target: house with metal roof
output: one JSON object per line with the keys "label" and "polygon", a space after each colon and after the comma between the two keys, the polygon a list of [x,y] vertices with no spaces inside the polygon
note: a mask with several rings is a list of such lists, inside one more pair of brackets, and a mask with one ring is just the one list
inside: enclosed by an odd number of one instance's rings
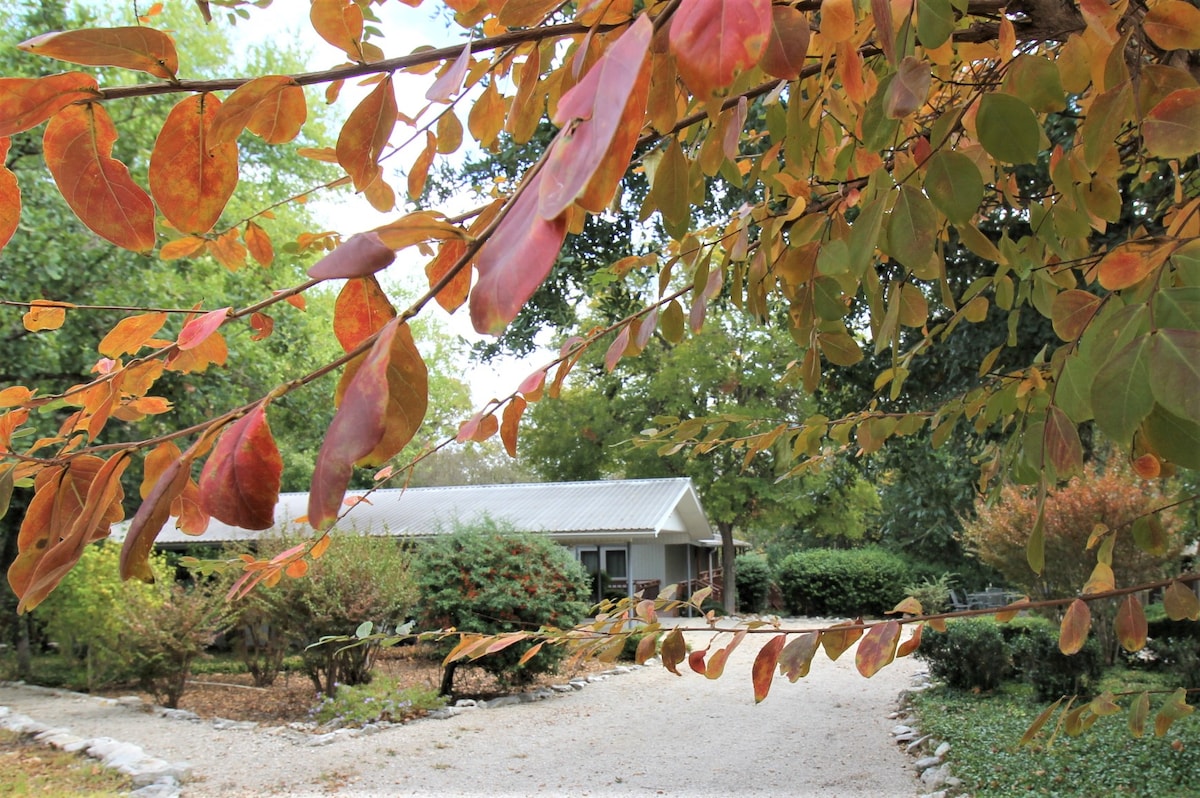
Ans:
{"label": "house with metal roof", "polygon": [[[414,540],[445,534],[487,518],[516,530],[545,534],[569,549],[591,574],[604,573],[602,584],[630,595],[640,590],[653,597],[663,585],[682,583],[694,589],[713,577],[715,552],[720,550],[720,540],[709,522],[689,478],[452,486],[348,492],[346,512],[334,530]],[[314,531],[305,521],[308,493],[289,493],[280,495],[273,527],[259,532],[212,521],[202,537],[187,536],[169,524],[155,541],[158,548],[179,550],[199,545],[252,544],[261,538],[284,533],[310,536]]]}

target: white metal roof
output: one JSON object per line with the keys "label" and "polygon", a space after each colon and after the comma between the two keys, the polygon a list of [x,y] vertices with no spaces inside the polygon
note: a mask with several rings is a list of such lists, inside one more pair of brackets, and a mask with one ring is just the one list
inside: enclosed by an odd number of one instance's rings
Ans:
{"label": "white metal roof", "polygon": [[[348,510],[336,529],[367,534],[420,538],[451,532],[458,525],[467,525],[487,517],[522,531],[543,532],[563,543],[593,543],[656,539],[668,543],[701,542],[715,536],[689,478],[660,479],[482,485],[377,490]],[[312,534],[309,524],[295,522],[307,514],[308,493],[282,493],[275,514],[275,527],[260,532],[227,525],[213,519],[204,535],[196,537],[183,534],[169,522],[157,538],[157,545],[167,548],[256,540],[287,529],[294,534]],[[363,491],[350,491],[347,498],[364,496]]]}

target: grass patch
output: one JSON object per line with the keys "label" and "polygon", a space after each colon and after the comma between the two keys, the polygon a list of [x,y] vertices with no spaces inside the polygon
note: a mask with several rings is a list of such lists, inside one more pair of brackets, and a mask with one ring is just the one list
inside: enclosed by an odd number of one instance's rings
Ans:
{"label": "grass patch", "polygon": [[[1152,695],[1151,720],[1143,739],[1131,736],[1125,712],[1099,719],[1091,730],[1074,739],[1061,733],[1050,746],[1046,745],[1054,719],[1032,746],[1018,746],[1018,740],[1045,706],[1035,700],[1030,686],[1006,684],[992,694],[982,695],[940,687],[915,695],[913,701],[922,731],[953,745],[948,758],[953,774],[964,781],[964,789],[977,798],[1006,798],[1017,795],[1051,795],[1060,798],[1091,798],[1097,795],[1144,796],[1148,798],[1183,798],[1197,795],[1196,773],[1200,771],[1200,724],[1190,717],[1176,722],[1162,738],[1153,737],[1153,715],[1164,697]],[[1137,671],[1111,675],[1101,689],[1160,689],[1157,680]],[[1118,701],[1127,708],[1130,700],[1124,697]]]}
{"label": "grass patch", "polygon": [[92,796],[96,798],[125,795],[132,789],[132,780],[104,767],[97,761],[78,754],[70,754],[36,743],[30,737],[5,730],[0,730],[0,796],[46,796],[50,798],[67,798],[77,796]]}

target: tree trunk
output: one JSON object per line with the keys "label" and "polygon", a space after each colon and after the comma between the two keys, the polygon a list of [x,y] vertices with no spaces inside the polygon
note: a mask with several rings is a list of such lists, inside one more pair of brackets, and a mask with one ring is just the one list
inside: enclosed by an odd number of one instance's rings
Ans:
{"label": "tree trunk", "polygon": [[441,684],[439,690],[439,694],[448,698],[452,697],[453,691],[453,682],[458,662],[451,662],[443,667]]}
{"label": "tree trunk", "polygon": [[735,614],[737,610],[737,604],[735,560],[736,554],[733,533],[733,524],[721,521],[718,525],[722,541],[722,593],[723,607],[727,614]]}

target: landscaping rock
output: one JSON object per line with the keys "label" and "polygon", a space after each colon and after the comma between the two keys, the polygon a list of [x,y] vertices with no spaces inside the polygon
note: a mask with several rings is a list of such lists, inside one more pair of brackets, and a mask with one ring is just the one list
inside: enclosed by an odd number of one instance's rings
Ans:
{"label": "landscaping rock", "polygon": [[921,773],[920,780],[923,785],[936,790],[944,786],[947,778],[949,777],[948,766],[944,764],[934,767],[930,767]]}
{"label": "landscaping rock", "polygon": [[930,768],[940,765],[942,761],[939,757],[933,756],[921,758],[914,763],[914,766],[918,771],[922,772]]}
{"label": "landscaping rock", "polygon": [[892,728],[891,733],[892,735],[897,737],[913,733],[915,731],[912,727],[905,725],[897,725]]}
{"label": "landscaping rock", "polygon": [[951,749],[951,744],[947,742],[943,742],[935,748],[935,756],[943,759]]}
{"label": "landscaping rock", "polygon": [[222,718],[215,718],[211,721],[213,728],[220,730],[251,730],[257,728],[258,724],[253,721],[238,721]]}

